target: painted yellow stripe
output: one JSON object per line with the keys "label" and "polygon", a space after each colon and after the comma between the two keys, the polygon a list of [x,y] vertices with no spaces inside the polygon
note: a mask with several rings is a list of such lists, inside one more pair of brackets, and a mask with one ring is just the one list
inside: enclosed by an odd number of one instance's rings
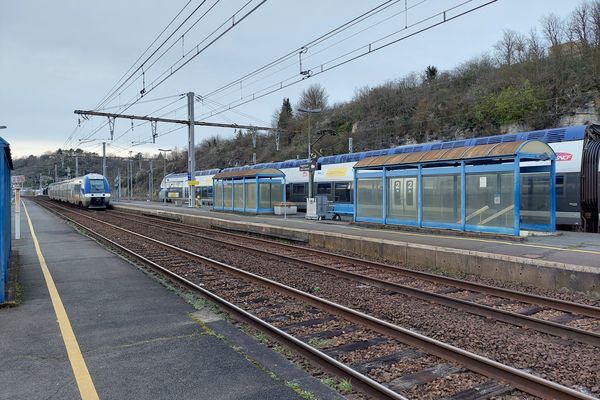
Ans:
{"label": "painted yellow stripe", "polygon": [[23,202],[23,207],[28,220],[29,227],[39,262],[50,294],[51,299],[68,356],[77,384],[82,400],[98,400],[99,398],[85,362],[61,299],[40,248],[27,208]]}

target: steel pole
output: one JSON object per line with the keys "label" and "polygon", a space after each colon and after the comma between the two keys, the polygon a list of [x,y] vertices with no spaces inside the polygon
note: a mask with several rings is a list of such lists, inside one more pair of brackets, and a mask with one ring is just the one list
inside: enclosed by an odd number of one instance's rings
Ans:
{"label": "steel pole", "polygon": [[78,156],[75,156],[75,173],[76,177],[79,177],[79,171],[78,160]]}
{"label": "steel pole", "polygon": [[106,176],[106,142],[102,142],[102,151],[103,155],[102,164],[102,174],[105,178]]}
{"label": "steel pole", "polygon": [[[188,173],[192,181],[195,179],[195,146],[194,129],[195,125],[194,116],[194,93],[192,92],[187,93],[188,111]],[[195,207],[195,186],[190,184],[189,189],[189,207]]]}

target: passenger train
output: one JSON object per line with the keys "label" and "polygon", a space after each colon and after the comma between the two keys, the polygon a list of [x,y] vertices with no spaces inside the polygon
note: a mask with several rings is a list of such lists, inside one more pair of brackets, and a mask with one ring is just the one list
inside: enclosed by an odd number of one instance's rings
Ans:
{"label": "passenger train", "polygon": [[91,173],[81,177],[77,177],[72,179],[50,184],[48,188],[48,197],[53,200],[61,201],[77,205],[88,208],[109,208],[111,195],[109,185],[107,180],[103,175]]}
{"label": "passenger train", "polygon": [[[469,139],[401,146],[387,149],[320,157],[317,161],[319,169],[315,172],[313,193],[317,195],[327,195],[329,200],[337,205],[351,205],[353,201],[353,168],[357,161],[367,157],[462,147],[527,140],[539,140],[549,144],[557,155],[556,182],[556,223],[563,228],[599,233],[600,195],[600,125],[579,125],[568,127],[473,138]],[[202,171],[196,173],[201,186],[196,188],[203,198],[212,198],[212,177],[220,171],[237,171],[261,168],[275,168],[281,170],[286,176],[286,194],[288,202],[304,203],[308,193],[308,172],[299,171],[299,165],[308,163],[307,159],[300,159],[227,168]],[[172,196],[183,196],[187,174],[169,174],[160,185],[163,196],[178,191],[182,194]],[[415,185],[409,181],[396,183],[407,205],[411,200],[416,205],[416,194],[412,189]],[[535,191],[535,184],[533,180],[527,190]]]}

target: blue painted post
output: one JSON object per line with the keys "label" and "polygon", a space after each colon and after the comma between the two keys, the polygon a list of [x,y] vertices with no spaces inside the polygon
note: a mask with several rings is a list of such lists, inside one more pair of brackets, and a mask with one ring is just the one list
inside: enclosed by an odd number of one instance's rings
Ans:
{"label": "blue painted post", "polygon": [[255,182],[256,202],[256,212],[258,215],[260,202],[259,193],[260,193],[259,188],[259,179],[258,174],[255,178]]}
{"label": "blue painted post", "polygon": [[286,185],[286,179],[284,175],[283,180],[283,188],[282,186],[283,193],[283,197],[284,215],[284,219],[287,219],[287,204]]}
{"label": "blue painted post", "polygon": [[212,184],[213,188],[212,196],[213,211],[215,208],[215,201],[216,185],[214,179]]}
{"label": "blue painted post", "polygon": [[465,162],[461,160],[461,217],[461,230],[465,232],[466,226],[466,183]]}
{"label": "blue painted post", "polygon": [[353,191],[353,222],[356,222],[356,216],[358,204],[357,197],[357,171],[355,168],[353,171],[353,180],[354,184]]}
{"label": "blue painted post", "polygon": [[242,184],[243,192],[243,212],[246,212],[246,178],[244,177],[242,178],[243,186]]}
{"label": "blue painted post", "polygon": [[520,157],[516,156],[514,160],[514,235],[519,237],[520,233]]}
{"label": "blue painted post", "polygon": [[422,195],[423,191],[422,184],[422,166],[420,163],[418,166],[417,184],[418,188],[417,194],[418,196],[418,212],[417,223],[419,227],[422,227],[423,221],[423,214]]}
{"label": "blue painted post", "polygon": [[232,212],[235,208],[235,189],[234,178],[231,179],[232,197]]}
{"label": "blue painted post", "polygon": [[550,218],[550,229],[552,232],[556,231],[556,160],[552,158],[550,168],[550,213],[551,211]]}
{"label": "blue painted post", "polygon": [[386,168],[385,165],[382,169],[382,173],[383,193],[382,192],[383,199],[383,203],[382,201],[383,207],[382,214],[383,220],[383,224],[387,224],[387,196],[388,190],[387,179]]}

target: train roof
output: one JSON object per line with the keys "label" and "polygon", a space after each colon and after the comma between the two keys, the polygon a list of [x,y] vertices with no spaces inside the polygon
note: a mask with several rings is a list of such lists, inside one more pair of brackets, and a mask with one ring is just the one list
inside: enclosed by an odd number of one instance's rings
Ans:
{"label": "train roof", "polygon": [[[214,169],[196,171],[194,175],[197,176],[213,175],[219,172],[220,171],[219,167]],[[171,173],[166,175],[166,177],[174,178],[177,177],[186,177],[187,179],[187,172],[182,172],[180,173]]]}
{"label": "train roof", "polygon": [[393,148],[321,157],[318,161],[321,165],[342,163],[349,162],[355,162],[367,157],[379,156],[444,149],[463,147],[469,147],[478,145],[520,141],[531,140],[537,140],[547,143],[551,143],[580,140],[583,140],[588,125],[574,126],[516,133],[481,137],[469,139],[400,146]]}
{"label": "train roof", "polygon": [[263,163],[251,165],[247,165],[235,167],[231,167],[223,169],[222,172],[234,172],[243,171],[251,169],[262,169],[266,168],[271,169],[276,169],[293,168],[298,167],[302,164],[306,164],[310,161],[307,159],[292,159],[287,161],[277,162]]}
{"label": "train roof", "polygon": [[105,179],[105,178],[102,174],[92,173],[88,173],[88,174],[81,176],[72,178],[57,182],[50,183],[49,186],[53,186],[54,185],[63,183],[67,183],[81,179],[83,179],[87,177],[89,179]]}

